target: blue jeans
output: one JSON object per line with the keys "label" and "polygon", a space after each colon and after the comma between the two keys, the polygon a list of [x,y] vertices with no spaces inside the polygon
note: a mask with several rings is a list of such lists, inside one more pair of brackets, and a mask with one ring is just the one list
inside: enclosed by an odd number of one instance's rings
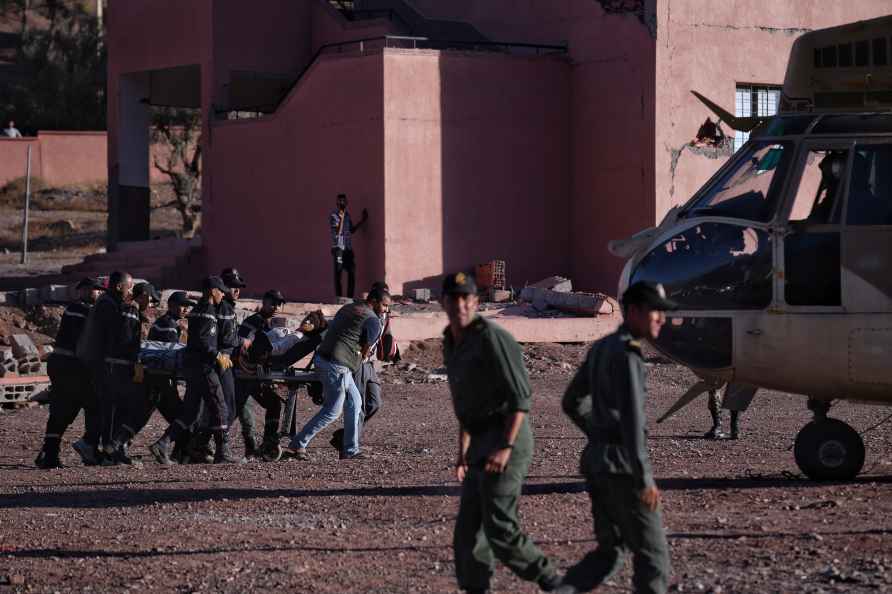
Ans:
{"label": "blue jeans", "polygon": [[344,444],[343,453],[349,456],[359,453],[359,432],[362,421],[362,397],[354,381],[352,372],[346,367],[323,358],[317,354],[314,359],[314,367],[321,377],[324,393],[324,401],[319,411],[291,441],[291,448],[306,448],[309,443],[319,432],[337,419],[345,408],[344,431]]}

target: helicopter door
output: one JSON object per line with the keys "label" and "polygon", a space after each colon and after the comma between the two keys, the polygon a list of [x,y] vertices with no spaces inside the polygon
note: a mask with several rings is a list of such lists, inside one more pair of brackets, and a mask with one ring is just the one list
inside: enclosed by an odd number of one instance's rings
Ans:
{"label": "helicopter door", "polygon": [[844,250],[843,255],[844,302],[847,311],[863,313],[892,312],[892,144],[887,141],[858,143],[854,149],[845,214],[845,226],[843,232]]}
{"label": "helicopter door", "polygon": [[788,221],[784,232],[783,249],[782,301],[789,306],[808,308],[829,308],[838,309],[842,307],[841,241],[842,231],[841,222],[851,154],[850,144],[813,144],[807,144],[801,156],[798,184],[789,207]]}

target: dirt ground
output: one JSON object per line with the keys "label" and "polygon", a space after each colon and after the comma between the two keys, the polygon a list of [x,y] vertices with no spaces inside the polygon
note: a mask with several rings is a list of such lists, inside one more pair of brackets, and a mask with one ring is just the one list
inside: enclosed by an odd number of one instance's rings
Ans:
{"label": "dirt ground", "polygon": [[[235,467],[204,465],[82,468],[68,444],[83,430],[79,419],[63,440],[64,469],[40,472],[31,464],[41,442],[47,409],[35,407],[0,417],[0,592],[205,592],[290,591],[328,593],[455,592],[450,542],[460,486],[449,475],[454,456],[456,427],[445,383],[427,378],[441,365],[437,340],[407,349],[403,365],[383,372],[385,403],[363,437],[370,460],[342,462],[328,445],[329,429],[311,443],[312,462],[251,463]],[[672,592],[892,592],[892,426],[886,424],[866,434],[868,457],[863,477],[848,484],[817,484],[800,479],[790,449],[795,432],[809,420],[803,397],[760,392],[744,422],[745,436],[741,441],[710,442],[699,437],[709,426],[705,402],[701,399],[662,425],[651,425],[650,444],[655,473],[664,495],[664,513],[673,562]],[[522,503],[523,524],[531,536],[563,568],[594,547],[587,497],[576,469],[583,438],[560,411],[560,396],[585,348],[581,345],[538,345],[525,348],[535,394],[532,422],[538,445]],[[689,371],[654,358],[650,365],[648,415],[652,423],[693,381]],[[885,418],[887,409],[843,403],[833,413],[862,431]],[[495,592],[520,593],[537,591],[500,568],[493,583]],[[146,447],[164,428],[157,417],[134,445],[134,453],[148,458]],[[601,592],[630,592],[628,564]],[[302,421],[316,410],[308,398],[300,399]]]}

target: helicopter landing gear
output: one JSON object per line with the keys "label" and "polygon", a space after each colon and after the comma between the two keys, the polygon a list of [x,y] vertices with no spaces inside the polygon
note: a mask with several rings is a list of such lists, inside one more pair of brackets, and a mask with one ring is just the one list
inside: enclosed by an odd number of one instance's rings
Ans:
{"label": "helicopter landing gear", "polygon": [[820,481],[837,480],[851,480],[862,470],[865,458],[865,448],[861,436],[849,425],[839,420],[826,417],[830,407],[830,402],[809,399],[808,408],[814,412],[814,420],[805,426],[796,437],[794,449],[795,460],[801,471],[811,479]]}

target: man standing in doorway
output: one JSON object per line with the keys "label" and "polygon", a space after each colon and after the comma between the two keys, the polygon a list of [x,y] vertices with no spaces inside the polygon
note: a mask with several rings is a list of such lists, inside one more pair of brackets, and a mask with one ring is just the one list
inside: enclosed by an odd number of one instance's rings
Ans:
{"label": "man standing in doorway", "polygon": [[332,252],[334,263],[335,293],[338,298],[343,296],[341,281],[342,272],[346,271],[348,279],[347,286],[347,297],[353,298],[355,289],[355,258],[352,246],[351,236],[361,228],[368,220],[368,210],[363,208],[361,221],[354,225],[348,211],[348,200],[346,194],[342,193],[337,195],[337,209],[330,214],[329,221],[332,239]]}

